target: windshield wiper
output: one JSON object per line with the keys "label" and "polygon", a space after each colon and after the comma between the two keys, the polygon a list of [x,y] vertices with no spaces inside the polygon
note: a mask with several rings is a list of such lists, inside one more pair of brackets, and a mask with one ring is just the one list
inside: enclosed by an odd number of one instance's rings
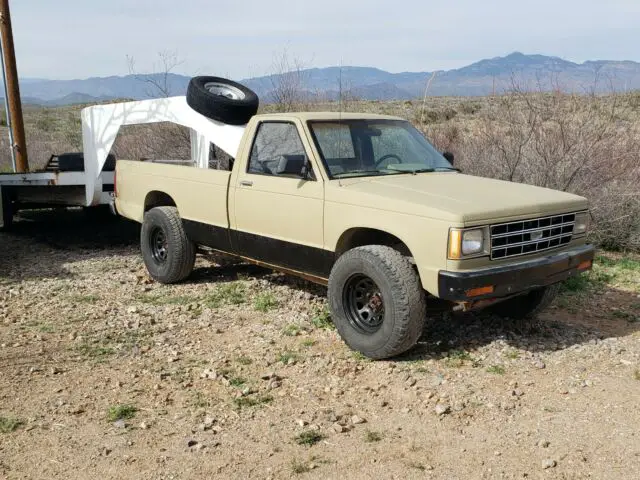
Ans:
{"label": "windshield wiper", "polygon": [[345,172],[333,174],[333,177],[336,178],[348,177],[355,178],[362,176],[373,175],[386,175],[390,173],[403,173],[399,171],[394,171],[388,170],[384,171],[376,170],[362,170],[360,171],[355,171]]}

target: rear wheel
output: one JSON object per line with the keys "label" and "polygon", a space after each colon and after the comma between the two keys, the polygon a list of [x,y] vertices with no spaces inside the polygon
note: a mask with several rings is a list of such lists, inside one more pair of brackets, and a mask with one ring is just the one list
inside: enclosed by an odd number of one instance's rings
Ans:
{"label": "rear wheel", "polygon": [[167,284],[180,282],[191,274],[195,261],[196,248],[193,242],[188,239],[176,207],[155,207],[145,214],[141,232],[141,249],[144,262],[151,277],[158,282]]}
{"label": "rear wheel", "polygon": [[538,315],[551,304],[559,292],[560,284],[556,284],[534,290],[526,294],[515,297],[497,304],[486,309],[490,313],[503,318],[508,318],[517,321],[518,325],[523,328],[532,328],[539,325]]}
{"label": "rear wheel", "polygon": [[330,275],[328,294],[332,316],[338,332],[349,347],[373,359],[383,359],[398,355],[413,347],[421,335],[426,316],[425,296],[418,275],[406,257],[390,247],[373,245],[356,248],[345,253],[336,262]]}

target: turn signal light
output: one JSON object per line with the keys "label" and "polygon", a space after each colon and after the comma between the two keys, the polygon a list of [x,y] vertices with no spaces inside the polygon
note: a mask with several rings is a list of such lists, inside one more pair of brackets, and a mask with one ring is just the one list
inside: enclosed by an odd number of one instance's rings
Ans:
{"label": "turn signal light", "polygon": [[579,264],[578,269],[580,271],[586,270],[592,268],[592,260],[588,260]]}
{"label": "turn signal light", "polygon": [[466,291],[466,296],[469,297],[475,297],[490,294],[494,292],[494,286],[484,286],[486,287],[481,287],[473,289]]}

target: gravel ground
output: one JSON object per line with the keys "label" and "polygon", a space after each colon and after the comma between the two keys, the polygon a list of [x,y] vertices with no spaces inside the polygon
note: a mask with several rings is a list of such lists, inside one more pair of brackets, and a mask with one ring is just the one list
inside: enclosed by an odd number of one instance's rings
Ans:
{"label": "gravel ground", "polygon": [[486,315],[468,315],[431,319],[418,347],[394,361],[371,362],[345,348],[326,315],[326,289],[262,269],[213,258],[199,258],[193,277],[183,285],[163,286],[149,281],[137,249],[138,226],[124,222],[89,223],[80,212],[35,213],[16,223],[14,232],[1,234],[0,269],[0,478],[145,478],[156,479],[217,478],[441,478],[446,479],[509,478],[640,478],[640,261],[607,255],[587,280],[574,284],[543,317],[543,327],[528,332]]}

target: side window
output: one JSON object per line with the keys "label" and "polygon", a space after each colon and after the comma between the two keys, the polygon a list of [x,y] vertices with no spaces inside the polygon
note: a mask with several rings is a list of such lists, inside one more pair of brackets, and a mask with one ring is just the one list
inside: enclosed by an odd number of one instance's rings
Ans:
{"label": "side window", "polygon": [[305,151],[297,130],[294,124],[282,122],[267,122],[260,125],[258,129],[249,160],[248,173],[262,174],[300,178],[307,159]]}

